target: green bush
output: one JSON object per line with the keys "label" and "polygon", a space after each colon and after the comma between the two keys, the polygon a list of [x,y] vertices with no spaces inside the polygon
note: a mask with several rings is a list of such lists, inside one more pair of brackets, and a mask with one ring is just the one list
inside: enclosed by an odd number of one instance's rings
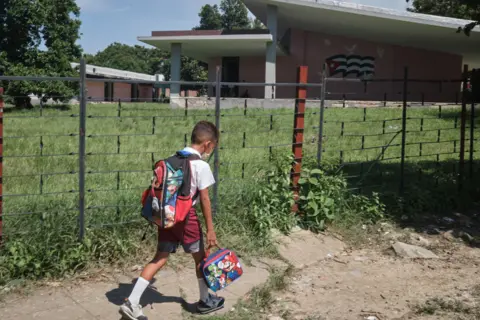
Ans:
{"label": "green bush", "polygon": [[297,225],[297,220],[296,216],[292,214],[292,207],[294,203],[294,196],[291,188],[290,177],[292,157],[280,157],[274,159],[274,167],[267,173],[266,178],[257,182],[256,193],[252,202],[251,207],[246,209],[251,215],[251,220],[257,235],[264,240],[268,240],[271,229],[277,229],[287,234],[293,227]]}
{"label": "green bush", "polygon": [[299,202],[299,206],[302,219],[300,221],[302,226],[307,229],[317,232],[324,230],[326,225],[338,222],[348,226],[352,223],[344,223],[349,221],[357,223],[362,223],[373,224],[383,218],[385,206],[381,203],[377,193],[369,197],[355,194],[348,190],[347,180],[341,175],[337,174],[330,174],[326,171],[315,168],[313,169],[307,167],[302,170],[305,177],[301,179],[299,183],[301,187]]}
{"label": "green bush", "polygon": [[341,175],[328,173],[315,167],[314,163],[306,163],[302,169],[302,177],[299,182],[300,187],[298,203],[299,209],[299,215],[292,214],[292,207],[294,203],[294,195],[291,189],[291,175],[292,157],[275,156],[273,169],[268,173],[266,181],[258,181],[256,191],[252,201],[251,208],[247,209],[251,214],[252,225],[261,239],[268,240],[271,229],[277,229],[285,233],[290,232],[293,227],[297,225],[315,232],[323,231],[327,225],[346,219],[349,223],[362,223],[373,224],[383,218],[385,209],[376,193],[370,197],[353,194],[348,188],[346,179]]}

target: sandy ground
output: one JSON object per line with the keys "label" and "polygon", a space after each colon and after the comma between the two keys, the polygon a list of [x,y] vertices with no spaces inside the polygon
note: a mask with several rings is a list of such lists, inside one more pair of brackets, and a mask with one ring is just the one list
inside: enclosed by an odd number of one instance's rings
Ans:
{"label": "sandy ground", "polygon": [[[360,319],[374,320],[439,319],[480,319],[480,249],[470,247],[456,239],[446,239],[444,235],[428,236],[408,232],[400,233],[391,232],[389,237],[388,232],[384,243],[373,245],[368,249],[346,250],[296,272],[290,280],[288,291],[276,294],[275,314],[285,319],[337,320]],[[391,243],[396,242],[396,237],[412,244],[422,244],[438,255],[439,259],[411,259],[398,257],[391,248]],[[419,306],[425,310],[419,311]]]}
{"label": "sandy ground", "polygon": [[[287,282],[287,290],[273,293],[274,302],[270,309],[257,313],[268,320],[361,320],[445,320],[449,319],[468,320],[480,320],[480,249],[467,245],[461,240],[443,233],[430,236],[393,228],[389,230],[381,229],[370,237],[375,240],[353,248],[337,237],[330,235],[314,235],[306,231],[299,231],[287,237],[279,236],[279,251],[283,258],[295,267]],[[35,289],[27,295],[11,294],[0,305],[0,319],[46,319],[50,320],[71,319],[119,319],[118,307],[131,290],[133,280],[138,271],[127,274],[113,275],[100,273],[93,279],[57,282]],[[188,267],[176,270],[168,269],[160,273],[154,289],[149,290],[142,301],[149,319],[182,319],[190,317],[198,295],[194,270]],[[228,296],[228,305],[221,313],[227,313],[234,308],[236,302],[245,298],[253,287],[261,285],[267,280],[271,264],[257,261],[253,266],[245,266],[245,274],[239,282],[221,294]],[[429,249],[439,257],[434,259],[413,259],[399,257],[392,248],[392,244],[398,241],[418,245]]]}

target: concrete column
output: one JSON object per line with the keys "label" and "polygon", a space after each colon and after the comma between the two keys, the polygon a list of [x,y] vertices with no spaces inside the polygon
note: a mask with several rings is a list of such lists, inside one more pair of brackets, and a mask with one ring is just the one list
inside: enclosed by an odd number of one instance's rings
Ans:
{"label": "concrete column", "polygon": [[[278,10],[276,6],[272,5],[267,5],[267,27],[269,31],[272,36],[273,41],[267,44],[266,50],[266,54],[265,83],[276,83],[276,60],[277,38]],[[266,86],[265,91],[265,98],[268,99],[275,98],[276,87]]]}
{"label": "concrete column", "polygon": [[[170,77],[171,81],[180,81],[181,77],[181,55],[182,47],[181,43],[172,43],[171,46],[171,75]],[[171,84],[170,87],[170,96],[173,97],[179,97],[180,95],[180,85],[178,84]]]}

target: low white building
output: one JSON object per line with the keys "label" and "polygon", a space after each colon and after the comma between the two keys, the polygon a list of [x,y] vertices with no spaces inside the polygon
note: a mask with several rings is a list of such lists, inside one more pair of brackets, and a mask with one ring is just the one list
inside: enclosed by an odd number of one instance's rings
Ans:
{"label": "low white building", "polygon": [[[87,96],[89,101],[130,101],[134,102],[139,101],[145,102],[152,101],[160,94],[154,88],[153,81],[164,81],[164,75],[151,75],[127,71],[103,67],[88,64],[86,65],[87,87]],[[93,81],[88,79],[111,79],[145,81],[145,83],[136,83],[132,84],[123,82],[119,82]],[[80,63],[71,63],[72,68],[78,68]]]}

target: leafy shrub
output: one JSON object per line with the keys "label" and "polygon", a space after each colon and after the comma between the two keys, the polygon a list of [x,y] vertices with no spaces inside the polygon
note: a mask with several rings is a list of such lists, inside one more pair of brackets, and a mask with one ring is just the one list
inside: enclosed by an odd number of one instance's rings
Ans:
{"label": "leafy shrub", "polygon": [[291,166],[293,161],[293,157],[277,156],[274,160],[275,167],[267,174],[267,182],[259,181],[252,202],[251,208],[247,209],[251,214],[252,224],[260,238],[268,240],[271,229],[277,229],[285,233],[290,232],[293,227],[297,225],[315,232],[323,231],[328,224],[347,220],[348,224],[361,223],[373,224],[383,218],[385,207],[376,193],[371,198],[363,195],[355,195],[348,190],[347,181],[343,176],[336,174],[329,174],[325,171],[314,167],[313,163],[306,163],[302,169],[302,177],[299,182],[300,186],[298,203],[299,207],[299,215],[293,215],[292,210],[294,195],[291,189]]}
{"label": "leafy shrub", "polygon": [[299,180],[300,187],[299,208],[302,215],[302,225],[308,229],[315,231],[320,231],[324,229],[326,223],[336,220],[345,204],[345,199],[347,184],[345,180],[339,176],[327,176],[323,170],[305,168],[302,170],[305,177]]}
{"label": "leafy shrub", "polygon": [[277,229],[287,234],[293,227],[297,225],[297,217],[292,214],[292,207],[294,203],[293,193],[291,189],[291,181],[290,177],[292,157],[278,156],[274,158],[274,168],[267,173],[266,178],[261,180],[256,183],[256,193],[252,201],[251,208],[246,209],[251,216],[251,220],[257,235],[264,240],[268,240],[271,229]]}
{"label": "leafy shrub", "polygon": [[383,218],[385,207],[381,202],[377,194],[373,194],[371,198],[363,195],[357,195],[348,190],[347,181],[343,176],[336,174],[328,174],[326,171],[318,169],[310,169],[307,167],[302,170],[305,177],[300,179],[301,193],[299,201],[299,206],[302,217],[301,222],[302,226],[315,232],[324,230],[326,225],[332,223],[341,222],[345,225],[343,220],[373,224]]}

